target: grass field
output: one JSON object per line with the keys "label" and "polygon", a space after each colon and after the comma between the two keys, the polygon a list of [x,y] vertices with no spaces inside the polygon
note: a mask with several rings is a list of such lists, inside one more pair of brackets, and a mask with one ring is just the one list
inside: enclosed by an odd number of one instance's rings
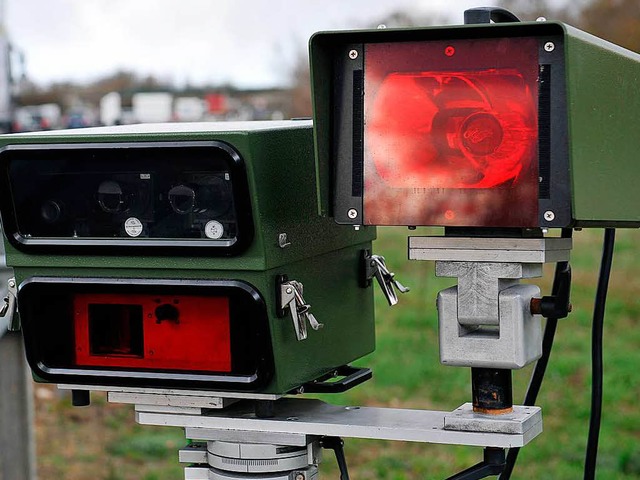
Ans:
{"label": "grass field", "polygon": [[[438,359],[437,324],[435,301],[437,291],[454,283],[452,279],[435,278],[433,262],[410,262],[406,260],[406,229],[379,229],[379,237],[374,247],[375,252],[384,255],[400,281],[411,287],[398,306],[389,309],[378,289],[376,293],[377,320],[377,351],[357,363],[374,369],[374,379],[344,395],[323,398],[332,403],[451,410],[470,400],[470,375],[468,369],[441,366]],[[183,478],[176,451],[185,443],[182,429],[142,427],[134,424],[132,408],[105,403],[104,397],[94,396],[92,408],[75,409],[50,386],[36,386],[39,466],[41,479],[96,480],[174,480]],[[572,297],[573,313],[560,323],[550,364],[538,403],[544,411],[544,433],[521,451],[513,479],[581,479],[588,426],[590,399],[590,351],[591,315],[602,241],[602,230],[576,232],[572,254],[573,282]],[[597,479],[640,479],[640,232],[619,230],[605,323],[605,359],[604,404]],[[481,448],[351,440],[345,446],[352,479],[432,479],[444,478],[480,460]],[[515,399],[523,398],[531,367],[514,373]],[[327,452],[321,468],[321,478],[336,479],[337,471],[331,454]],[[536,281],[545,294],[549,292],[553,266],[547,266],[544,279]]]}

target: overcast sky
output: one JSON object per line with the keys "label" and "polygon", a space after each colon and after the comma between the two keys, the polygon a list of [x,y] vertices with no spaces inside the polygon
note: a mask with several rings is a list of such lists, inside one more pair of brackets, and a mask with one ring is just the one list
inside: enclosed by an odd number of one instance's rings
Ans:
{"label": "overcast sky", "polygon": [[465,0],[5,0],[5,21],[12,43],[25,52],[28,78],[42,84],[63,80],[91,80],[121,69],[131,70],[143,75],[152,74],[180,85],[190,82],[195,85],[230,82],[243,87],[280,85],[286,82],[297,53],[306,51],[308,38],[314,31],[360,27],[370,24],[399,8],[450,17],[452,23],[462,23],[464,9],[487,2]]}

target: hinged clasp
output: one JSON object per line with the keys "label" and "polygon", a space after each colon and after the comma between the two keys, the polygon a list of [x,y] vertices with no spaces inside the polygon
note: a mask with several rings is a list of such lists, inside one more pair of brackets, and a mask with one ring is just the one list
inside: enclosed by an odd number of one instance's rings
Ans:
{"label": "hinged clasp", "polygon": [[398,302],[398,297],[395,289],[398,289],[402,293],[406,293],[411,290],[407,287],[403,286],[399,281],[394,278],[395,274],[389,271],[386,265],[384,257],[377,255],[370,254],[365,251],[365,270],[366,278],[368,281],[375,277],[379,284],[390,306],[396,305]]}
{"label": "hinged clasp", "polygon": [[17,290],[15,278],[10,278],[8,281],[7,295],[4,297],[2,306],[0,308],[0,318],[7,318],[9,323],[8,330],[15,330],[19,328],[15,325],[13,325],[12,321],[16,308],[16,302]]}
{"label": "hinged clasp", "polygon": [[323,327],[323,324],[318,322],[314,316],[310,311],[311,305],[307,304],[303,297],[303,284],[294,280],[285,281],[280,284],[280,310],[289,309],[291,314],[297,339],[299,341],[307,339],[307,328],[306,323],[307,321],[313,330],[318,330]]}

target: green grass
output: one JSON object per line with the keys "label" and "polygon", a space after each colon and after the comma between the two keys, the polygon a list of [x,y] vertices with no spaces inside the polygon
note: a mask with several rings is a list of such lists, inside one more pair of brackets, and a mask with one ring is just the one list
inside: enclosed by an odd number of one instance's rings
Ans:
{"label": "green grass", "polygon": [[[375,253],[384,255],[390,268],[401,282],[411,287],[411,292],[401,297],[399,306],[389,308],[376,285],[377,350],[356,363],[373,368],[375,378],[343,395],[323,396],[325,400],[339,404],[364,405],[451,410],[470,399],[470,369],[441,366],[438,359],[437,322],[435,299],[438,291],[455,283],[454,279],[435,278],[433,262],[406,261],[406,236],[426,233],[396,228],[379,229],[379,237],[374,246]],[[599,263],[602,231],[585,231],[575,233],[572,260],[574,282],[572,292],[573,314],[560,322],[552,356],[538,404],[543,407],[544,433],[521,451],[513,479],[581,479],[589,418],[591,313]],[[605,323],[605,356],[604,403],[597,479],[640,480],[640,232],[619,230]],[[174,480],[182,478],[176,453],[184,434],[180,429],[135,426],[131,408],[102,404],[87,410],[100,416],[106,438],[103,455],[110,460],[101,470],[87,462],[86,476],[65,476],[62,457],[70,464],[78,459],[63,457],[57,449],[40,454],[41,460],[55,464],[57,475],[43,478],[68,478]],[[345,449],[352,479],[396,480],[444,478],[480,460],[483,451],[478,448],[347,439]],[[514,399],[523,398],[531,371],[530,367],[514,373]],[[331,452],[326,451],[320,477],[327,479],[338,478]],[[535,280],[545,294],[549,293],[553,266],[547,266],[544,278]],[[77,435],[82,423],[71,421],[67,441]],[[64,405],[49,413],[63,417],[69,407]],[[90,460],[92,451],[82,454]]]}

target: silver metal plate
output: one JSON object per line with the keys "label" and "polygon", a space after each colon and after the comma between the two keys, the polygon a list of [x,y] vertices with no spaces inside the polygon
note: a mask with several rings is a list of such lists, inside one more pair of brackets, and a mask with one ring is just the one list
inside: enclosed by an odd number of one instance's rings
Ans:
{"label": "silver metal plate", "polygon": [[251,405],[246,406],[239,404],[221,411],[210,411],[201,416],[137,412],[136,419],[140,424],[185,427],[194,427],[215,430],[240,430],[270,433],[290,433],[322,436],[327,435],[348,438],[361,438],[492,447],[507,448],[524,446],[542,431],[542,423],[536,423],[521,434],[492,433],[450,430],[444,428],[446,416],[450,416],[452,412],[366,407],[345,407],[330,405],[318,400],[286,398],[277,403],[277,415],[272,418],[256,418]]}
{"label": "silver metal plate", "polygon": [[533,263],[547,263],[569,260],[573,240],[569,238],[544,238],[534,239],[512,238],[441,237],[409,237],[409,260],[432,260],[455,261],[484,262]]}
{"label": "silver metal plate", "polygon": [[[136,404],[134,408],[136,411],[140,411],[160,413],[190,414],[195,415],[200,415],[202,412],[202,408],[194,407],[178,407],[159,405],[140,405]],[[109,396],[109,401],[112,402],[111,398]]]}
{"label": "silver metal plate", "polygon": [[195,440],[221,441],[269,444],[273,444],[295,446],[305,446],[315,438],[301,433],[291,433],[252,431],[231,429],[229,430],[200,428],[194,427],[185,427],[185,434],[187,438]]}
{"label": "silver metal plate", "polygon": [[194,443],[187,445],[179,450],[179,463],[200,464],[207,464],[208,460],[207,449],[206,443],[198,442],[194,442]]}
{"label": "silver metal plate", "polygon": [[203,396],[175,395],[140,393],[116,392],[110,391],[108,394],[108,400],[113,403],[170,407],[183,408],[224,408],[239,400],[235,399]]}
{"label": "silver metal plate", "polygon": [[445,423],[444,428],[450,430],[471,431],[493,433],[523,434],[543,421],[540,407],[513,406],[513,412],[499,415],[493,415],[474,413],[472,403],[466,403],[445,417]]}
{"label": "silver metal plate", "polygon": [[[115,392],[142,394],[151,394],[180,397],[201,397],[209,399],[210,402],[212,398],[229,399],[243,399],[266,400],[278,400],[282,395],[236,392],[224,392],[212,391],[190,390],[164,389],[153,388],[88,385],[59,384],[58,388],[64,390],[77,390],[92,391]],[[207,408],[222,408],[220,407],[207,407],[203,405],[198,405]],[[178,406],[198,406],[196,405],[175,405]],[[125,402],[128,403],[146,403],[144,402]]]}

